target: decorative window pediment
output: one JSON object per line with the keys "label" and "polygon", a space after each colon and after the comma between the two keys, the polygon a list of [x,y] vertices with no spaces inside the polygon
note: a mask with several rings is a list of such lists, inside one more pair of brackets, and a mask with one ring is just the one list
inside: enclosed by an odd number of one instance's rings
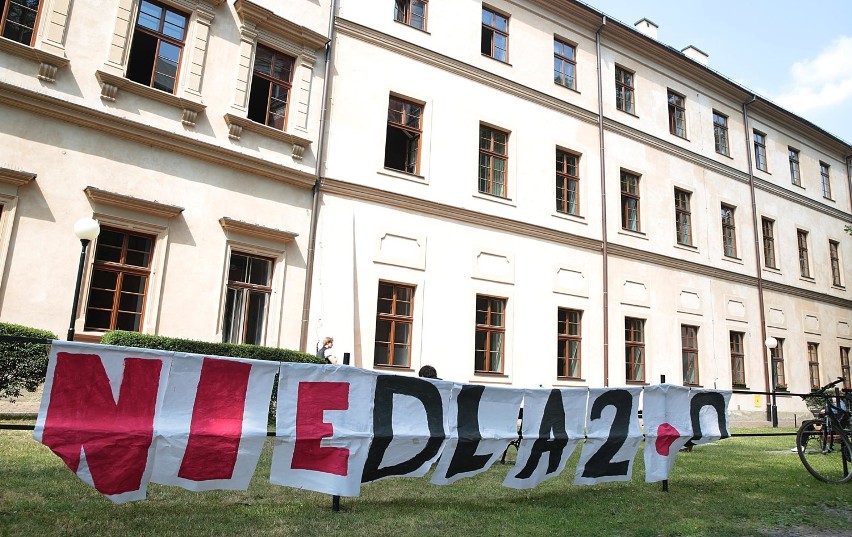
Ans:
{"label": "decorative window pediment", "polygon": [[169,219],[183,212],[184,208],[171,205],[107,191],[90,186],[87,186],[84,191],[89,200],[94,203],[98,203],[109,206],[116,207],[167,219]]}

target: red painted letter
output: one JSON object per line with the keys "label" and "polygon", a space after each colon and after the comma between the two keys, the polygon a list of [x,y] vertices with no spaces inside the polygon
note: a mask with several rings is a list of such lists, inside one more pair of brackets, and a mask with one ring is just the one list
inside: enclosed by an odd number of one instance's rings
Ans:
{"label": "red painted letter", "polygon": [[114,399],[109,380],[100,357],[95,354],[76,354],[60,352],[57,357],[50,398],[41,441],[62,459],[73,472],[77,473],[82,449],[96,489],[107,496],[138,490],[146,467],[149,449],[153,440],[153,424],[162,362],[158,360],[134,358],[125,358],[123,375],[118,400]]}
{"label": "red painted letter", "polygon": [[341,382],[302,382],[299,384],[296,423],[296,439],[291,468],[317,471],[342,476],[348,475],[348,464],[349,450],[345,448],[329,447],[320,446],[322,439],[333,435],[333,426],[323,421],[323,410],[348,410],[349,383]]}
{"label": "red painted letter", "polygon": [[179,477],[196,481],[219,479],[228,479],[232,477],[237,458],[242,431],[242,424],[251,364],[240,362],[217,359],[205,358],[203,362],[194,405],[187,447],[178,473]]}

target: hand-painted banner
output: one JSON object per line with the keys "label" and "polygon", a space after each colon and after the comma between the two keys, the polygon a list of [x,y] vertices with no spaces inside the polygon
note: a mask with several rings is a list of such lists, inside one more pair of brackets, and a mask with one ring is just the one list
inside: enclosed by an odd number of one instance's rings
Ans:
{"label": "hand-painted banner", "polygon": [[274,377],[278,374],[277,418],[270,481],[274,484],[345,496],[359,496],[361,484],[392,477],[422,477],[434,467],[431,482],[444,485],[483,472],[499,459],[511,441],[518,439],[519,409],[523,415],[517,461],[504,480],[504,486],[526,490],[560,474],[571,454],[584,438],[574,482],[580,484],[630,480],[634,460],[643,437],[638,410],[644,408],[646,481],[667,480],[679,448],[689,441],[697,445],[728,437],[727,410],[731,393],[669,385],[607,388],[519,389],[483,386],[388,374],[339,365],[293,364],[196,355],[56,341],[52,347],[45,387],[34,436],[56,453],[81,479],[117,503],[145,498],[148,482],[179,486],[196,491],[216,489],[245,490],[254,472],[264,443]]}

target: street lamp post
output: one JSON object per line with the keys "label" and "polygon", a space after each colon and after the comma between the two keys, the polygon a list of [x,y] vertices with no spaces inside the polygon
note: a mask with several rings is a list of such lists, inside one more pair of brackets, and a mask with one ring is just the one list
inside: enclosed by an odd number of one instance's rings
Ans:
{"label": "street lamp post", "polygon": [[100,232],[100,226],[96,220],[89,218],[84,218],[77,221],[74,226],[74,231],[81,243],[81,251],[75,287],[71,316],[67,338],[68,341],[73,341],[75,330],[75,322],[78,312],[79,295],[80,293],[87,248],[89,244],[92,240],[96,239]]}
{"label": "street lamp post", "polygon": [[776,398],[776,394],[775,394],[777,383],[777,368],[775,363],[772,358],[772,350],[776,348],[778,344],[778,342],[773,336],[768,336],[764,343],[770,354],[771,378],[771,416],[772,426],[777,429],[778,425],[778,420]]}

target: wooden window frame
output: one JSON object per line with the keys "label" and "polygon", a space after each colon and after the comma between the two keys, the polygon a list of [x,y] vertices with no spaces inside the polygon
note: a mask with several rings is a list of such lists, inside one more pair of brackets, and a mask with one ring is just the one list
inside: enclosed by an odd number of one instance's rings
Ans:
{"label": "wooden window frame", "polygon": [[776,338],[778,343],[775,348],[770,349],[771,365],[772,367],[771,372],[774,378],[775,385],[773,389],[778,388],[787,389],[786,376],[785,377],[784,365],[783,344],[784,340],[780,338]]}
{"label": "wooden window frame", "polygon": [[721,220],[723,248],[723,256],[731,258],[737,258],[737,248],[735,215],[736,207],[722,203],[721,208]]}
{"label": "wooden window frame", "polygon": [[841,375],[844,380],[844,387],[848,389],[852,388],[852,372],[850,372],[850,347],[846,347],[840,346],[840,361]]}
{"label": "wooden window frame", "polygon": [[[133,231],[113,226],[102,226],[100,235],[95,244],[91,269],[90,282],[87,295],[84,319],[84,331],[101,332],[124,328],[118,328],[117,320],[120,313],[131,313],[138,316],[138,329],[133,331],[141,331],[144,325],[146,309],[152,273],[152,267],[157,240],[157,236],[152,234]],[[120,309],[120,300],[123,292],[122,287],[125,275],[137,276],[145,279],[144,289],[141,295],[141,308],[138,312]],[[101,261],[97,258],[105,232],[112,232],[122,234],[123,238],[118,262],[106,261]],[[130,236],[139,237],[150,240],[150,248],[146,253],[148,257],[147,267],[126,264]],[[109,291],[113,293],[112,305],[109,310],[91,306],[92,292]],[[110,317],[109,326],[105,328],[92,326],[89,321],[89,310],[110,311]],[[114,289],[99,288],[94,285],[97,271],[117,273]],[[138,295],[140,293],[129,293]]]}
{"label": "wooden window frame", "polygon": [[807,242],[808,236],[808,232],[797,228],[797,244],[799,259],[800,276],[806,278],[811,278],[811,275],[809,267],[809,255]]}
{"label": "wooden window frame", "polygon": [[[559,85],[576,91],[577,84],[576,79],[577,74],[576,61],[576,45],[555,37],[554,38],[554,82]],[[570,49],[571,53],[571,57],[561,54],[557,50],[560,45],[564,53]],[[570,67],[571,75],[569,79],[568,73]]]}
{"label": "wooden window frame", "polygon": [[[508,153],[510,132],[483,124],[480,124],[479,135],[479,164],[478,191],[481,193],[508,199]],[[502,161],[504,166],[503,171],[503,193],[501,194],[496,191],[495,172],[494,162]],[[497,144],[495,137],[496,132],[505,135],[504,149],[505,153],[500,153],[494,148]],[[483,139],[488,141],[487,147],[483,147]],[[483,158],[487,159],[487,165],[483,167]],[[486,170],[486,178],[482,174],[482,170]],[[482,135],[487,133],[487,138]]]}
{"label": "wooden window frame", "polygon": [[[265,345],[267,336],[267,327],[269,320],[269,310],[272,299],[272,286],[276,259],[267,256],[257,255],[253,253],[236,249],[230,249],[228,264],[228,270],[226,274],[225,291],[225,307],[223,308],[222,335],[223,342],[241,344],[248,343],[258,345]],[[244,294],[255,293],[262,293],[266,296],[265,300],[261,330],[261,338],[257,341],[247,341],[247,333],[249,328],[247,320],[249,313],[248,304],[244,297],[242,301],[241,328],[237,337],[228,338],[225,319],[229,294],[231,290]],[[230,268],[234,255],[269,262],[266,285],[230,279]]]}
{"label": "wooden window frame", "polygon": [[[474,363],[474,369],[476,374],[503,374],[505,366],[506,324],[507,298],[476,294],[476,315],[481,311],[485,312],[485,322],[480,324],[476,321],[475,332],[485,334],[485,346],[482,350],[483,354],[483,368],[477,368],[476,354],[480,351],[475,344]],[[495,335],[500,335],[501,342],[498,353],[499,369],[494,368],[491,357],[493,344]],[[500,315],[502,320],[502,324],[492,324],[492,317],[498,313],[492,313],[492,306],[497,303],[502,304]],[[480,299],[486,301],[486,310],[479,310],[479,306]]]}
{"label": "wooden window frame", "polygon": [[[423,31],[427,30],[428,10],[428,0],[395,0],[394,9],[394,20],[401,23]],[[414,9],[414,5],[421,5],[423,9],[422,23],[422,27],[414,23],[415,18]]]}
{"label": "wooden window frame", "polygon": [[807,342],[807,353],[810,387],[812,390],[821,388],[819,365],[818,348],[819,344],[814,342]]}
{"label": "wooden window frame", "polygon": [[[641,197],[639,188],[641,176],[634,174],[621,169],[620,175],[621,193],[621,211],[622,229],[634,232],[641,232]],[[631,228],[629,216],[631,210],[630,203],[635,201],[635,206],[633,209],[635,212],[635,229]],[[635,179],[631,189],[631,183],[630,179]]]}
{"label": "wooden window frame", "polygon": [[698,344],[698,326],[681,324],[681,331],[682,364],[683,382],[684,386],[700,386]]}
{"label": "wooden window frame", "polygon": [[[296,58],[289,54],[281,52],[263,44],[257,43],[255,51],[252,69],[252,79],[249,94],[247,119],[277,130],[285,131],[291,106],[293,91],[292,83],[293,73],[296,67]],[[276,62],[281,61],[289,64],[289,79],[287,80],[273,76],[270,72],[263,72],[258,69],[258,55],[259,51],[264,51],[270,55],[270,70],[274,73]],[[287,97],[284,101],[284,112],[280,127],[276,125],[275,116],[272,111],[273,95],[276,88],[283,89]],[[255,96],[255,92],[259,87],[259,80],[267,83],[268,87],[263,114],[264,118],[262,122],[259,116],[260,108],[252,109]]]}
{"label": "wooden window frame", "polygon": [[714,141],[715,151],[720,154],[727,156],[730,156],[730,151],[728,133],[728,116],[725,115],[713,109]]}
{"label": "wooden window frame", "polygon": [[[416,175],[420,174],[420,166],[423,131],[422,127],[423,115],[423,105],[419,103],[393,95],[389,99],[387,118],[387,125],[384,164],[384,168]],[[391,148],[389,144],[392,134],[392,129],[408,139],[405,142],[405,151],[403,169],[391,166],[388,162]],[[410,120],[413,116],[410,109],[416,107],[418,111],[415,124],[411,124]],[[398,112],[393,107],[396,102],[401,105],[399,111],[399,121],[393,116],[393,112]],[[415,155],[414,163],[410,162],[412,145]]]}
{"label": "wooden window frame", "polygon": [[800,151],[788,146],[788,154],[791,177],[791,183],[796,186],[802,186],[801,181],[801,175],[799,157]]}
{"label": "wooden window frame", "polygon": [[[579,155],[556,148],[556,208],[557,212],[575,216],[580,216],[580,179],[578,174],[579,164]],[[572,191],[574,195],[574,199],[572,203],[569,195]]]}
{"label": "wooden window frame", "polygon": [[[572,309],[559,307],[557,317],[557,378],[564,379],[582,379],[582,310]],[[575,354],[571,354],[572,348],[576,350]]]}
{"label": "wooden window frame", "polygon": [[[625,317],[625,349],[626,383],[645,383],[647,364],[645,348],[644,325],[646,320],[637,318]],[[641,375],[637,375],[637,370],[641,370]],[[639,360],[636,360],[638,352]]]}
{"label": "wooden window frame", "polygon": [[[669,125],[670,133],[681,138],[687,139],[685,104],[686,97],[669,89],[667,93],[668,107]],[[678,120],[680,120],[680,128],[678,128]]]}
{"label": "wooden window frame", "polygon": [[[2,19],[0,19],[0,35],[5,38],[23,45],[31,47],[35,44],[38,32],[39,24],[41,17],[41,12],[47,0],[40,0],[36,6],[34,19],[32,23],[32,27],[24,25],[18,20],[13,21],[8,18],[11,5],[13,0],[5,0],[4,6],[2,12]],[[25,28],[30,33],[30,37],[29,41],[23,41],[6,35],[10,23],[21,28]],[[27,6],[21,6],[23,9],[30,10]]]}
{"label": "wooden window frame", "polygon": [[[482,24],[481,51],[483,55],[504,63],[508,63],[509,59],[509,54],[508,50],[509,44],[509,32],[508,27],[510,17],[493,9],[482,5]],[[499,35],[505,38],[505,49],[503,49],[503,58],[498,57],[497,51],[502,49],[497,48],[495,37]],[[505,30],[499,29],[499,18],[505,22]],[[488,53],[485,50],[486,37],[488,37],[489,47]],[[486,22],[486,14],[491,21]]]}
{"label": "wooden window frame", "polygon": [[744,339],[745,332],[729,331],[729,337],[731,360],[732,382],[732,387],[746,387],[745,366]]}
{"label": "wooden window frame", "polygon": [[834,286],[842,287],[839,251],[839,241],[829,240],[829,249],[830,263],[832,275],[832,282]]}
{"label": "wooden window frame", "polygon": [[753,130],[753,139],[755,162],[755,168],[764,172],[768,172],[768,167],[766,147],[766,134],[754,129]]}
{"label": "wooden window frame", "polygon": [[765,267],[775,269],[777,269],[777,258],[775,252],[774,225],[774,220],[762,216],[761,220],[762,240],[764,263]]}
{"label": "wooden window frame", "polygon": [[691,209],[691,192],[675,187],[674,190],[675,208],[676,224],[676,240],[678,244],[688,246],[693,246],[692,238]]}
{"label": "wooden window frame", "polygon": [[[376,328],[374,343],[374,349],[378,347],[380,343],[386,346],[388,359],[387,363],[380,363],[376,361],[376,354],[374,350],[374,366],[407,369],[411,367],[411,353],[413,334],[413,315],[416,286],[408,284],[379,280],[377,295]],[[394,360],[397,343],[396,341],[397,329],[399,325],[408,326],[408,333],[407,350],[404,364],[395,364]],[[409,290],[410,294],[409,309],[410,315],[398,314],[399,293],[401,289]],[[379,306],[382,299],[382,285],[392,288],[390,304],[391,313],[384,313]],[[388,341],[379,341],[379,322],[387,322],[391,324],[388,335]]]}
{"label": "wooden window frame", "polygon": [[823,197],[830,200],[832,199],[831,183],[830,178],[830,165],[824,162],[820,161],[819,164]]}
{"label": "wooden window frame", "polygon": [[[175,8],[171,5],[153,0],[140,0],[134,27],[132,40],[130,46],[125,75],[130,80],[166,93],[176,94],[178,89],[189,26],[192,15]],[[143,54],[134,46],[140,33],[155,39],[156,43],[149,81],[147,83],[130,77],[135,62],[133,58],[138,58]],[[173,87],[169,90],[156,86],[157,68],[160,56],[159,51],[163,43],[170,44],[180,50],[176,63]],[[163,10],[159,23],[158,30],[148,28],[139,24],[139,20],[143,13],[142,8],[146,2]],[[183,17],[184,22],[182,39],[178,39],[166,34],[163,30],[169,13]]]}
{"label": "wooden window frame", "polygon": [[635,72],[626,69],[617,65],[616,64],[615,69],[616,105],[617,109],[631,115],[635,115],[635,88],[634,83]]}

